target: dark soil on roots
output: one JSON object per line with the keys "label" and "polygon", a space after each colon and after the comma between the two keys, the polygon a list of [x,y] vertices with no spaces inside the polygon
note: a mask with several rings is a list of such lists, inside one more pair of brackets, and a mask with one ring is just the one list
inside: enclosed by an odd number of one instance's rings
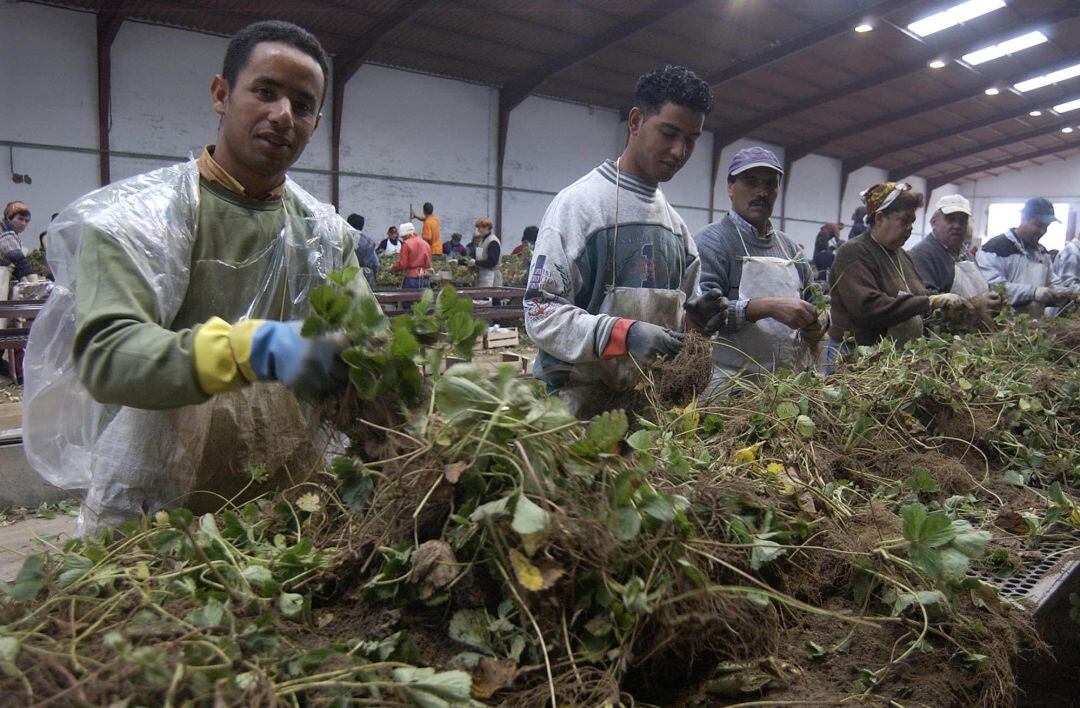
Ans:
{"label": "dark soil on roots", "polygon": [[709,340],[694,332],[688,332],[685,337],[683,347],[675,358],[669,361],[660,361],[651,368],[650,375],[657,405],[664,407],[684,406],[705,392],[711,380],[712,374],[712,344]]}

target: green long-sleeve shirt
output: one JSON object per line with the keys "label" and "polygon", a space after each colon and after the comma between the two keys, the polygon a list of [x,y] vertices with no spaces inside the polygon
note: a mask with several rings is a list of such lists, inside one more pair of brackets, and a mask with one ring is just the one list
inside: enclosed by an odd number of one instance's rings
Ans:
{"label": "green long-sleeve shirt", "polygon": [[[81,248],[77,274],[76,333],[74,341],[74,357],[82,382],[97,401],[149,409],[165,409],[200,403],[210,398],[199,385],[194,364],[193,335],[200,325],[215,315],[232,323],[244,317],[287,319],[304,316],[308,303],[291,301],[289,292],[308,292],[312,275],[310,260],[317,250],[306,210],[291,193],[272,201],[254,200],[237,195],[202,178],[199,187],[200,199],[194,242],[191,246],[191,269],[187,292],[179,309],[170,322],[159,321],[159,299],[154,274],[129,241],[121,241],[98,229],[87,229]],[[357,265],[351,236],[342,221],[342,251],[332,269]],[[305,239],[285,243],[282,233],[286,218],[294,219],[293,229]]]}

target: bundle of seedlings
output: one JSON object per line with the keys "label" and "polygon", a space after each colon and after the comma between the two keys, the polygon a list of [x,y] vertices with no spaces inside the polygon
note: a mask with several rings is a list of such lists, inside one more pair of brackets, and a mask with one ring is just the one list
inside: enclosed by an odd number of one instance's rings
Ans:
{"label": "bundle of seedlings", "polygon": [[[314,293],[306,334],[347,331],[351,384],[326,417],[351,442],[329,472],[284,494],[197,518],[182,510],[160,512],[101,539],[72,541],[54,553],[29,558],[0,609],[0,692],[24,704],[49,701],[179,705],[713,705],[858,701],[907,705],[1010,705],[1016,696],[1011,663],[1020,652],[1040,649],[1023,609],[971,575],[975,569],[1005,569],[993,551],[1077,527],[1077,358],[1046,327],[1023,324],[1006,332],[869,349],[832,379],[787,374],[750,384],[755,392],[709,404],[662,405],[656,391],[643,392],[652,404],[632,421],[620,410],[579,423],[536,382],[462,363],[442,371],[446,355],[467,355],[484,327],[452,290],[426,294],[409,315],[387,321],[372,302],[349,295],[347,272]],[[1002,528],[1002,514],[1012,511],[1023,527]]]}

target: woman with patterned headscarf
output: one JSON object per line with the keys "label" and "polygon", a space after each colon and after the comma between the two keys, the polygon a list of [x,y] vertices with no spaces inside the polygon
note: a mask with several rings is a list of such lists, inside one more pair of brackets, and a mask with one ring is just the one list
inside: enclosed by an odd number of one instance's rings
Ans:
{"label": "woman with patterned headscarf", "polygon": [[955,294],[928,295],[911,259],[902,247],[910,236],[917,211],[923,204],[923,195],[913,191],[909,184],[888,182],[874,185],[860,194],[866,207],[867,230],[844,244],[837,252],[829,277],[832,310],[828,360],[832,363],[839,353],[848,353],[853,347],[840,350],[840,343],[847,339],[857,345],[873,345],[887,336],[900,344],[922,336],[924,316],[935,309],[946,306],[964,306],[967,301]]}

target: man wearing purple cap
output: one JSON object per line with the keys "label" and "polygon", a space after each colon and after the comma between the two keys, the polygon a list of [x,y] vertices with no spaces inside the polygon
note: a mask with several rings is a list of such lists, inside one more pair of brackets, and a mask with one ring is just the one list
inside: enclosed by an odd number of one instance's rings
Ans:
{"label": "man wearing purple cap", "polygon": [[1051,223],[1058,222],[1052,204],[1044,198],[1034,198],[1027,201],[1021,213],[1021,225],[987,241],[977,254],[976,261],[989,286],[1003,283],[1006,287],[1008,303],[1018,311],[1037,317],[1043,316],[1047,306],[1058,304],[1068,298],[1067,290],[1053,269],[1048,252],[1039,242]]}
{"label": "man wearing purple cap", "polygon": [[821,339],[828,324],[827,312],[819,315],[815,307],[804,299],[813,280],[814,271],[799,248],[789,237],[773,228],[770,219],[784,171],[777,157],[769,150],[756,146],[738,151],[728,170],[728,192],[732,205],[731,211],[720,220],[704,228],[695,239],[702,263],[701,282],[703,289],[719,288],[730,302],[726,324],[719,332],[719,342],[714,348],[714,391],[737,373],[759,374],[783,368],[794,369],[801,363],[796,360],[796,338],[816,342]]}

